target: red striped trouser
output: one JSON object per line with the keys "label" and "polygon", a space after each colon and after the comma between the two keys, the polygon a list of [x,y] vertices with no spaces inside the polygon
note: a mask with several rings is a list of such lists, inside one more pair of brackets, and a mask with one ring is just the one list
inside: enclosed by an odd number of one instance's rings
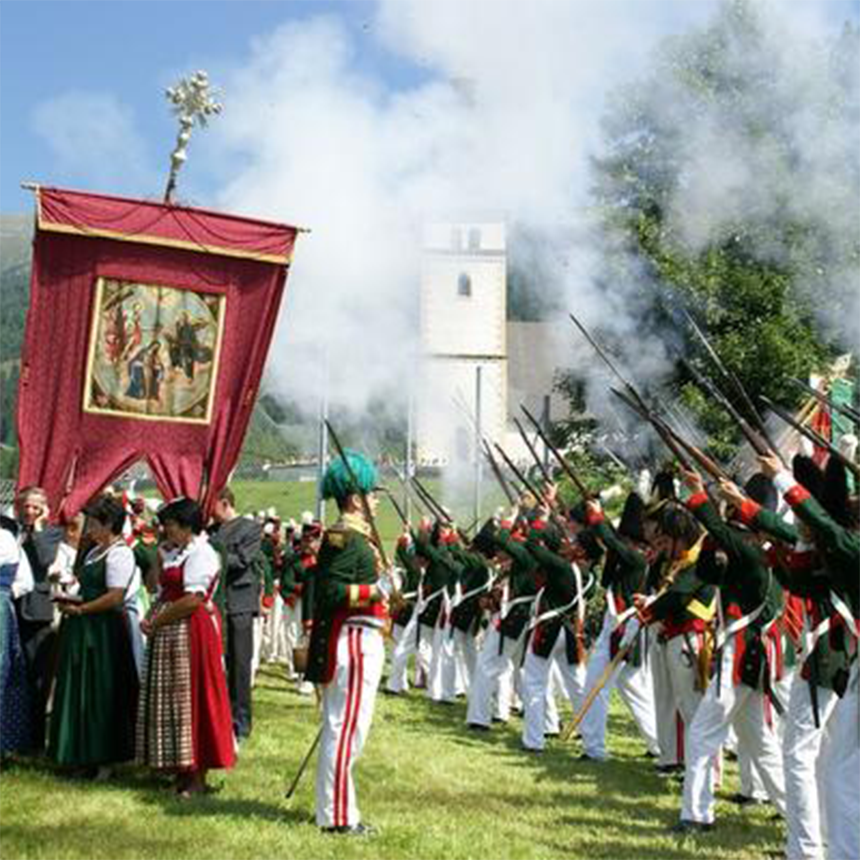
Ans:
{"label": "red striped trouser", "polygon": [[353,777],[353,767],[361,752],[369,732],[376,694],[384,665],[384,649],[382,633],[377,629],[346,623],[341,629],[337,645],[336,669],[333,679],[322,688],[322,729],[316,779],[316,822],[321,827],[355,826],[360,820]]}

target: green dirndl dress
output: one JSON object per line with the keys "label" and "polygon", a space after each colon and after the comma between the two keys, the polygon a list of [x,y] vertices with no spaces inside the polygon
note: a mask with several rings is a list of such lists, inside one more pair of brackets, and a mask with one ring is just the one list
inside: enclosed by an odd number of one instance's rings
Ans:
{"label": "green dirndl dress", "polygon": [[[134,758],[135,720],[139,685],[126,618],[121,607],[99,613],[64,617],[61,625],[58,645],[59,656],[50,726],[48,755],[58,763],[73,766],[94,766],[123,762]],[[107,552],[86,559],[79,576],[83,601],[88,603],[106,593]]]}

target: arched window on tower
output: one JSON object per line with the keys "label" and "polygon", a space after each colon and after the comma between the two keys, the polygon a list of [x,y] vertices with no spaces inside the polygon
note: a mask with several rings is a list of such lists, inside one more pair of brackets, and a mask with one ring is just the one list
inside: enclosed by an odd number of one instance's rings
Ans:
{"label": "arched window on tower", "polygon": [[481,231],[477,228],[470,228],[468,234],[468,250],[479,250],[481,246]]}
{"label": "arched window on tower", "polygon": [[472,294],[472,289],[471,278],[467,273],[463,272],[458,276],[457,292],[459,296],[470,297]]}

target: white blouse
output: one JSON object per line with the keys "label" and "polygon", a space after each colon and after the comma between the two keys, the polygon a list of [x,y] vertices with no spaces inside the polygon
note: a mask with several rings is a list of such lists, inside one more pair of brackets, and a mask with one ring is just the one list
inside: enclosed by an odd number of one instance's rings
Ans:
{"label": "white blouse", "polygon": [[92,563],[106,557],[106,588],[111,589],[124,589],[124,604],[128,607],[137,607],[141,578],[132,549],[122,540],[111,544],[108,548],[97,547],[90,551],[85,559],[85,563]]}
{"label": "white blouse", "polygon": [[17,539],[11,532],[4,528],[0,528],[0,565],[17,563],[17,570],[11,586],[12,596],[16,599],[33,590],[34,586],[34,581],[30,564],[26,553],[21,549]]}
{"label": "white blouse", "polygon": [[162,554],[163,563],[164,567],[183,565],[183,586],[185,594],[194,593],[207,593],[213,580],[218,574],[220,570],[220,558],[204,533],[193,537],[191,541],[183,548],[170,550]]}

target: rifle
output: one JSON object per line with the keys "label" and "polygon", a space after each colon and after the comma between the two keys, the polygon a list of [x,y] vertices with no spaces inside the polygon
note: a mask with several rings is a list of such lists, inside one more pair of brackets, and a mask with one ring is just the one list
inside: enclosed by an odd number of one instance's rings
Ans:
{"label": "rifle", "polygon": [[367,499],[366,493],[359,489],[359,484],[343,448],[328,419],[324,419],[324,423],[339,455],[343,461],[350,479],[355,487],[360,499],[362,508],[365,518],[370,526],[373,539],[377,546],[385,570],[390,571],[390,563],[378,530],[376,522]]}
{"label": "rifle", "polygon": [[680,449],[665,423],[658,420],[634,386],[624,377],[582,324],[570,313],[571,319],[612,373],[619,380],[628,394],[624,395],[616,389],[610,389],[653,426],[664,443],[676,457],[684,468],[691,469],[689,460]]}
{"label": "rifle", "polygon": [[627,391],[632,398],[645,410],[649,411],[647,406],[638,392],[620,372],[584,326],[572,313],[568,313],[570,318],[611,372]]}
{"label": "rifle", "polygon": [[589,491],[581,480],[572,469],[559,451],[550,441],[537,420],[525,406],[521,403],[520,407],[527,419],[531,422],[542,441],[554,456],[558,462],[561,468],[577,489],[582,497],[587,500],[594,498],[594,494]]}
{"label": "rifle", "polygon": [[626,394],[614,388],[610,388],[613,394],[653,427],[663,442],[685,470],[692,471],[692,463],[679,444],[676,437],[663,422],[658,419],[648,407],[642,402],[640,396],[638,403]]}
{"label": "rifle", "polygon": [[767,440],[758,432],[752,428],[715,384],[699,373],[689,362],[682,358],[680,363],[690,375],[698,386],[713,397],[731,416],[749,442],[756,454],[760,455],[766,455],[773,452],[779,455],[778,449],[770,447]]}
{"label": "rifle", "polygon": [[840,452],[837,447],[815,431],[797,421],[780,407],[761,394],[760,400],[774,413],[795,430],[818,446],[827,449],[831,455],[836,457],[852,472],[856,479],[860,480],[860,467]]}
{"label": "rifle", "polygon": [[698,448],[685,440],[674,430],[649,410],[643,410],[623,393],[614,388],[610,390],[633,410],[652,425],[682,465],[688,471],[692,470],[692,465],[681,449],[712,477],[719,480],[731,480],[730,476],[714,461]]}
{"label": "rifle", "polygon": [[411,526],[403,510],[391,490],[386,487],[380,487],[381,491],[384,492],[388,499],[390,501],[403,525],[407,527]]}
{"label": "rifle", "polygon": [[737,376],[726,367],[704,333],[687,310],[682,308],[683,313],[688,323],[714,364],[726,380],[730,383],[756,425],[759,432],[770,450],[778,454],[779,449],[770,437],[765,424],[761,416]]}
{"label": "rifle", "polygon": [[492,443],[508,467],[526,490],[534,496],[537,501],[541,501],[542,495],[509,458],[498,443]]}
{"label": "rifle", "polygon": [[449,523],[453,521],[450,516],[436,501],[429,493],[416,476],[412,476],[410,480],[413,488],[418,497],[422,502],[430,515],[435,518]]}
{"label": "rifle", "polygon": [[393,465],[388,466],[400,482],[412,500],[416,502],[425,514],[430,512],[422,498],[414,490],[406,479],[399,472]]}
{"label": "rifle", "polygon": [[860,425],[860,412],[845,404],[837,404],[830,399],[827,395],[819,391],[808,384],[795,378],[789,378],[789,382],[799,387],[811,395],[820,403],[842,414],[857,425]]}
{"label": "rifle", "polygon": [[510,505],[513,506],[516,504],[516,496],[513,490],[510,488],[499,467],[486,440],[482,439],[483,451],[491,467],[491,469]]}
{"label": "rifle", "polygon": [[528,437],[520,421],[514,416],[513,421],[525,444],[542,474],[544,481],[548,484],[553,484],[553,479],[544,466],[542,461]]}
{"label": "rifle", "polygon": [[450,526],[454,528],[462,541],[467,545],[470,543],[470,538],[460,527],[456,525],[452,517],[435,499],[429,491],[420,481],[416,475],[411,479],[415,488],[424,500],[431,512],[435,513],[436,518],[440,519]]}

